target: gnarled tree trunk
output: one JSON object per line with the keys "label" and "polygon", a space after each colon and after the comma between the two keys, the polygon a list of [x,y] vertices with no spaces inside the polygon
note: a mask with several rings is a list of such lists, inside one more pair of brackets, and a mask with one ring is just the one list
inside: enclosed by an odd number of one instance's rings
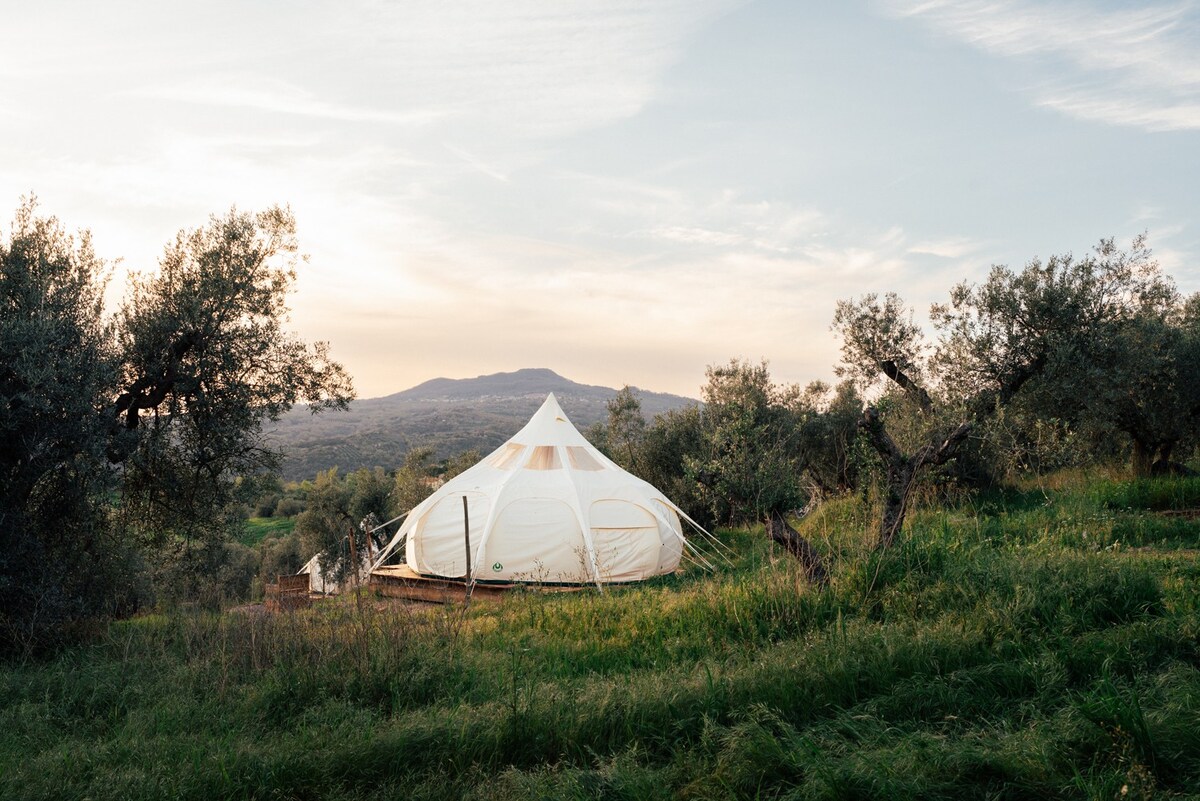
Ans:
{"label": "gnarled tree trunk", "polygon": [[828,585],[828,575],[820,556],[808,541],[788,523],[783,514],[774,510],[767,516],[766,523],[767,533],[772,540],[782,546],[793,556],[799,560],[810,582],[818,586]]}
{"label": "gnarled tree trunk", "polygon": [[1154,448],[1153,448],[1134,436],[1131,459],[1132,463],[1132,468],[1135,478],[1145,478],[1151,476],[1154,459]]}
{"label": "gnarled tree trunk", "polygon": [[940,444],[932,443],[924,446],[911,455],[902,452],[887,432],[880,418],[878,410],[868,406],[859,424],[872,446],[883,459],[887,472],[884,508],[876,547],[882,549],[890,546],[903,527],[909,498],[921,474],[927,467],[940,465],[952,459],[973,428],[973,423],[968,421],[961,424]]}
{"label": "gnarled tree trunk", "polygon": [[1134,436],[1133,441],[1133,447],[1131,457],[1134,478],[1144,478],[1173,475],[1188,475],[1194,473],[1185,466],[1171,460],[1176,443],[1175,441],[1148,443]]}

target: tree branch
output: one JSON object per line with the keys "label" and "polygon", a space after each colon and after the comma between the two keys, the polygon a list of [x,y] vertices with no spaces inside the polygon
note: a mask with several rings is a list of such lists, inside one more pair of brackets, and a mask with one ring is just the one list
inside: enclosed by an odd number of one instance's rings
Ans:
{"label": "tree branch", "polygon": [[887,432],[880,417],[878,409],[869,405],[864,411],[862,416],[858,423],[859,428],[865,432],[873,448],[882,455],[889,464],[901,462],[906,458]]}
{"label": "tree branch", "polygon": [[[140,411],[154,409],[164,402],[174,388],[179,378],[179,366],[185,356],[198,344],[200,337],[195,331],[185,331],[166,349],[167,363],[160,376],[140,376],[122,393],[115,399],[109,410],[111,421],[111,433],[115,436],[122,428],[131,432],[140,427]],[[130,448],[127,442],[119,448],[114,442],[108,449],[108,459],[114,464],[122,462],[129,457]],[[121,415],[126,416],[122,425]]]}
{"label": "tree branch", "polygon": [[901,370],[894,360],[879,361],[879,367],[886,376],[900,387],[918,403],[923,413],[931,413],[933,408],[932,400],[927,391],[914,381],[911,377]]}
{"label": "tree branch", "polygon": [[999,393],[999,400],[1002,405],[1007,405],[1024,385],[1042,372],[1047,363],[1047,356],[1043,351],[1030,362],[1017,370],[1015,374],[1006,381],[1001,382]]}
{"label": "tree branch", "polygon": [[962,422],[939,446],[928,445],[921,449],[913,461],[917,466],[931,465],[935,466],[943,464],[955,457],[960,446],[974,428],[974,421]]}

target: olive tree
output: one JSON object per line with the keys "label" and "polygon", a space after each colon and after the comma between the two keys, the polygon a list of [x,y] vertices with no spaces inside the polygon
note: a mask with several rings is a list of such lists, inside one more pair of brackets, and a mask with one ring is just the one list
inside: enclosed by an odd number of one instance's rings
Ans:
{"label": "olive tree", "polygon": [[626,385],[612,398],[606,402],[607,424],[605,431],[605,442],[611,457],[627,470],[638,472],[639,464],[638,451],[645,434],[646,424],[639,400],[630,386]]}
{"label": "olive tree", "polygon": [[1200,296],[1194,296],[1186,302],[1175,303],[1163,310],[1143,310],[1112,334],[1112,349],[1098,371],[1107,379],[1096,383],[1085,396],[1085,408],[1095,427],[1102,431],[1115,431],[1128,437],[1133,473],[1140,477],[1186,470],[1174,458],[1183,446],[1194,445],[1200,427]]}
{"label": "olive tree", "polygon": [[395,472],[390,502],[389,518],[409,512],[434,492],[432,459],[435,451],[431,446],[418,446],[410,449],[405,455],[403,463]]}
{"label": "olive tree", "polygon": [[319,473],[308,496],[306,509],[297,516],[295,527],[304,553],[308,555],[318,554],[322,574],[339,582],[351,573],[353,563],[349,558],[351,537],[357,557],[363,560],[378,552],[382,544],[378,538],[372,538],[363,521],[386,519],[393,492],[393,480],[381,467],[372,469],[360,468],[342,479],[335,468]]}
{"label": "olive tree", "polygon": [[900,532],[913,486],[929,468],[953,460],[979,423],[1023,394],[1036,407],[1059,416],[1080,417],[1100,409],[1104,393],[1129,387],[1130,373],[1119,368],[1122,338],[1142,315],[1161,315],[1175,303],[1174,287],[1161,273],[1142,236],[1127,249],[1119,248],[1112,239],[1104,240],[1083,259],[1067,254],[1028,262],[1021,271],[995,265],[982,283],[956,285],[947,304],[934,304],[930,316],[939,337],[932,347],[898,295],[869,295],[838,303],[832,327],[842,336],[843,372],[865,387],[884,381],[911,406],[919,434],[906,442],[898,442],[878,404],[868,406],[859,424],[886,467],[886,492],[878,544],[887,547]]}
{"label": "olive tree", "polygon": [[889,292],[882,300],[875,294],[868,294],[856,301],[838,301],[832,326],[842,337],[843,364],[838,371],[869,389],[883,379],[891,383],[901,402],[892,404],[892,412],[905,412],[918,422],[915,435],[898,442],[889,430],[888,421],[878,403],[866,406],[858,425],[881,459],[886,473],[884,506],[877,543],[881,548],[890,545],[902,528],[910,496],[922,474],[931,467],[945,463],[956,455],[959,447],[971,431],[973,422],[960,419],[960,410],[942,405],[932,392],[929,355],[922,330],[913,322],[912,315],[898,295]]}
{"label": "olive tree", "polygon": [[110,424],[109,458],[122,466],[123,519],[128,528],[154,544],[181,543],[225,529],[224,509],[234,498],[235,478],[276,467],[279,455],[264,439],[262,427],[302,401],[314,409],[345,408],[353,394],[343,367],[330,359],[327,343],[308,344],[284,329],[288,316],[287,297],[294,282],[297,257],[294,216],[279,206],[256,215],[234,211],[210,219],[208,226],[180,233],[164,252],[158,271],[137,277],[118,316],[116,342],[121,358],[120,391],[104,411]]}
{"label": "olive tree", "polygon": [[688,465],[703,459],[707,448],[703,413],[698,405],[689,405],[682,408],[666,410],[645,427],[636,450],[638,460],[637,467],[633,472],[656,487],[694,519],[705,525],[714,522],[713,512],[704,495],[706,489],[695,480],[694,473],[689,474]]}
{"label": "olive tree", "polygon": [[[315,409],[344,408],[353,396],[350,380],[323,343],[307,344],[284,329],[298,261],[294,217],[282,207],[252,215],[234,210],[197,229],[180,233],[164,252],[157,271],[137,277],[115,317],[104,315],[105,266],[93,253],[87,234],[72,238],[54,219],[39,218],[32,200],[19,208],[8,243],[0,243],[0,532],[0,633],[5,647],[48,640],[75,620],[120,611],[137,583],[130,576],[138,557],[135,546],[153,547],[149,562],[194,566],[193,544],[210,556],[237,522],[230,508],[246,478],[274,466],[278,459],[262,428],[300,401]],[[103,579],[106,565],[114,565],[112,580]]]}
{"label": "olive tree", "polygon": [[101,410],[107,403],[119,369],[111,328],[102,311],[107,268],[94,253],[88,236],[71,237],[54,218],[38,218],[33,200],[20,206],[7,241],[0,240],[0,650],[35,648],[50,632],[60,631],[88,613],[119,612],[137,598],[123,568],[132,556],[109,528],[107,496],[112,477],[105,456],[107,430]]}
{"label": "olive tree", "polygon": [[1061,418],[1100,432],[1117,430],[1131,438],[1136,474],[1146,474],[1155,458],[1168,460],[1173,446],[1186,435],[1194,399],[1189,384],[1191,354],[1185,310],[1169,277],[1163,275],[1143,235],[1135,238],[1127,249],[1119,248],[1113,239],[1104,239],[1083,259],[1067,254],[1029,262],[1021,272],[995,266],[985,281],[976,286],[961,284],[952,291],[949,304],[933,306],[931,317],[942,336],[936,367],[947,392],[970,406],[976,419],[1012,402],[1021,393],[1026,404],[1045,418]]}

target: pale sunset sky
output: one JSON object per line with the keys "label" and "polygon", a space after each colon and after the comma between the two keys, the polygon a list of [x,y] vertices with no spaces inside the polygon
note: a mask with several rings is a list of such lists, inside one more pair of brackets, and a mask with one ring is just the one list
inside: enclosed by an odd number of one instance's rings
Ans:
{"label": "pale sunset sky", "polygon": [[577,381],[698,395],[706,365],[738,357],[769,360],[776,381],[830,379],[839,346],[829,327],[836,299],[892,289],[923,310],[961,279],[980,279],[994,262],[1012,265],[1146,232],[1160,262],[1186,292],[1200,289],[1200,8],[1196,2],[1145,3],[982,0],[783,2],[372,1],[0,2],[0,227],[6,233],[21,196],[31,193],[70,229],[90,228],[99,254],[132,270],[150,269],[175,230],[202,225],[210,213],[290,203],[309,262],[300,271],[290,327],[308,339],[329,340],[364,398],[388,394],[437,376],[458,377],[545,366]]}

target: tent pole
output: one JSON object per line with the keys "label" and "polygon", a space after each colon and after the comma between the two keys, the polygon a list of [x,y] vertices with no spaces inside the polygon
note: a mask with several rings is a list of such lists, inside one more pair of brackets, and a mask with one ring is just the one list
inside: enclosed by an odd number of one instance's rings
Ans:
{"label": "tent pole", "polygon": [[465,606],[469,607],[473,588],[472,573],[469,521],[468,502],[467,495],[462,496],[464,522],[464,534],[466,561],[465,582]]}
{"label": "tent pole", "polygon": [[373,530],[367,530],[367,519],[364,517],[364,521],[360,523],[360,529],[365,532],[365,543],[367,551],[367,562],[370,563],[373,559],[371,534]]}
{"label": "tent pole", "polygon": [[354,581],[356,588],[358,581],[358,575],[356,557],[356,543],[353,529],[352,527],[349,536],[349,544],[350,562],[354,569]]}
{"label": "tent pole", "polygon": [[397,521],[409,514],[410,510],[409,510],[389,520],[370,529],[369,533],[374,533],[374,532],[384,528],[392,523]]}

